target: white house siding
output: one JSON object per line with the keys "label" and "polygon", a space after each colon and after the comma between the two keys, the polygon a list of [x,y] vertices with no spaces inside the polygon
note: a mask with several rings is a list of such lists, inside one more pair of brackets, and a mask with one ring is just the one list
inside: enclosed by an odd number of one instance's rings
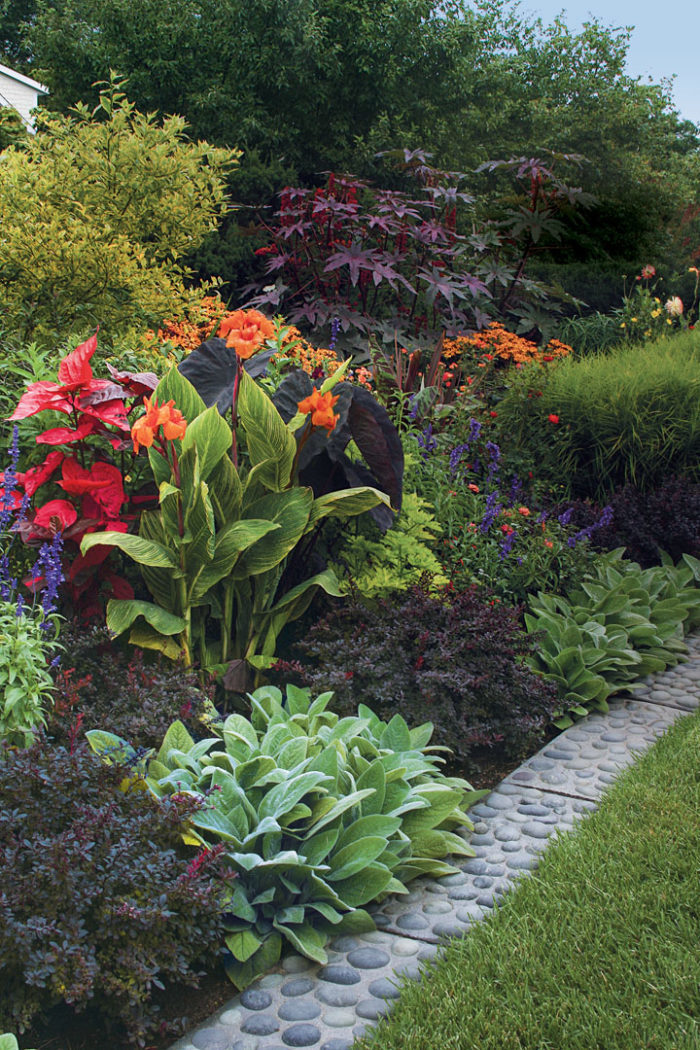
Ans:
{"label": "white house siding", "polygon": [[48,93],[48,89],[39,83],[0,64],[0,106],[8,106],[16,109],[20,114],[25,124],[30,131],[34,130],[31,112],[37,105],[39,96]]}

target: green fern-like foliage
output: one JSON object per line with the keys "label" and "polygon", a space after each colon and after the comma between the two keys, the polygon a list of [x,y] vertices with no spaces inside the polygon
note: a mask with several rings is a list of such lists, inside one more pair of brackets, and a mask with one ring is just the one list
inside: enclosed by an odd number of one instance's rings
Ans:
{"label": "green fern-like foliage", "polygon": [[359,524],[358,532],[348,537],[338,553],[337,561],[332,565],[341,581],[341,590],[346,594],[356,592],[367,598],[383,598],[393,592],[407,590],[423,577],[429,577],[433,586],[438,587],[448,582],[434,548],[443,529],[428,508],[429,504],[415,493],[405,491],[401,511],[393,527],[380,536],[378,528],[370,535],[371,524]]}

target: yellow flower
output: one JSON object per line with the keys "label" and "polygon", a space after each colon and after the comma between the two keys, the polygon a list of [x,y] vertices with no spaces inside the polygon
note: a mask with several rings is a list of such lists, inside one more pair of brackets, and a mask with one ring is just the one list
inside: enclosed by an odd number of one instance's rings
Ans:
{"label": "yellow flower", "polygon": [[651,316],[652,318],[656,318],[662,313],[661,309],[656,309],[651,312]]}

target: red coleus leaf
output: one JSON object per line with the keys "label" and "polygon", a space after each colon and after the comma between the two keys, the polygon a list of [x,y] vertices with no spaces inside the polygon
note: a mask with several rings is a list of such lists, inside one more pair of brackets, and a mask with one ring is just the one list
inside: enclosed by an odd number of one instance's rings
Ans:
{"label": "red coleus leaf", "polygon": [[76,390],[87,386],[91,383],[93,376],[92,370],[89,362],[97,347],[97,332],[92,337],[80,345],[60,362],[58,369],[58,379],[66,390]]}
{"label": "red coleus leaf", "polygon": [[86,418],[81,421],[76,429],[65,427],[60,427],[52,428],[37,436],[36,442],[40,444],[56,445],[73,443],[81,440],[93,432],[98,428],[99,424],[97,420],[92,418]]}
{"label": "red coleus leaf", "polygon": [[82,503],[83,514],[87,517],[97,517],[102,521],[106,516],[112,519],[118,519],[121,507],[126,499],[121,472],[115,466],[102,462],[98,462],[93,465],[90,473],[99,483],[89,493],[85,493]]}
{"label": "red coleus leaf", "polygon": [[29,496],[33,496],[40,486],[46,482],[53,474],[64,458],[64,453],[58,450],[48,453],[43,464],[29,469],[23,474],[18,475],[18,479],[23,486],[24,490]]}
{"label": "red coleus leaf", "polygon": [[106,573],[103,581],[110,587],[114,598],[122,600],[130,600],[134,598],[134,590],[130,583],[125,579],[115,573]]}
{"label": "red coleus leaf", "polygon": [[37,512],[31,524],[50,530],[53,533],[66,529],[77,521],[78,515],[74,506],[66,500],[57,499],[46,502]]}
{"label": "red coleus leaf", "polygon": [[[80,553],[73,559],[68,574],[70,582],[74,582],[78,577],[101,564],[110,556],[114,548],[107,545],[95,545],[84,555]],[[108,531],[127,532],[127,525],[121,521],[113,522],[109,521],[98,526],[92,524],[84,531],[91,532],[97,527],[101,530],[106,527]]]}
{"label": "red coleus leaf", "polygon": [[67,414],[71,412],[73,408],[72,400],[66,398],[64,388],[57,384],[46,380],[32,384],[22,396],[13,414],[9,417],[10,421],[24,419],[45,410],[59,411]]}
{"label": "red coleus leaf", "polygon": [[80,407],[82,415],[112,425],[116,426],[125,431],[130,431],[130,427],[126,412],[126,407],[122,399],[114,399],[93,405],[89,405],[82,401]]}

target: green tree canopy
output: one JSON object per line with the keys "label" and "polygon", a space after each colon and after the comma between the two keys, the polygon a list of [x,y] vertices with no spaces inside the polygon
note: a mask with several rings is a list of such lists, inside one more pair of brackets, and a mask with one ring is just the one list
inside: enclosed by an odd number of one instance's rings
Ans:
{"label": "green tree canopy", "polygon": [[261,162],[296,171],[302,180],[313,181],[322,170],[341,169],[378,176],[374,152],[404,146],[430,149],[440,165],[469,171],[489,158],[536,154],[544,148],[588,157],[583,186],[600,197],[593,235],[577,234],[576,251],[584,255],[601,251],[624,259],[657,249],[674,214],[697,197],[700,144],[697,127],[679,118],[666,84],[646,84],[624,73],[631,29],[614,29],[593,18],[575,33],[559,17],[549,26],[525,13],[511,0],[83,0],[0,0],[4,37],[25,50],[32,73],[50,87],[49,105],[63,112],[79,99],[92,106],[97,98],[93,82],[106,79],[111,68],[129,78],[129,94],[141,110],[183,114],[195,135],[220,145],[237,144]]}

